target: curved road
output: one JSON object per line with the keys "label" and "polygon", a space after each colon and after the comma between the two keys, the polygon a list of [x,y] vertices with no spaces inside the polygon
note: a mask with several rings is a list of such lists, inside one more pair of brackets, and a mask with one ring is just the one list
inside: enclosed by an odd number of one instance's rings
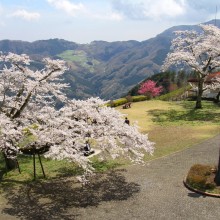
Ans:
{"label": "curved road", "polygon": [[180,152],[152,161],[143,167],[131,166],[126,174],[127,180],[140,184],[140,192],[125,201],[109,202],[102,203],[96,208],[92,207],[85,210],[80,209],[76,210],[79,215],[79,219],[111,220],[115,219],[126,220],[173,220],[171,219],[180,220],[213,220],[220,219],[220,198],[205,197],[192,192],[186,189],[183,185],[183,179],[192,165],[197,163],[208,164],[216,164],[218,161],[218,155],[220,144],[220,135],[195,146]]}

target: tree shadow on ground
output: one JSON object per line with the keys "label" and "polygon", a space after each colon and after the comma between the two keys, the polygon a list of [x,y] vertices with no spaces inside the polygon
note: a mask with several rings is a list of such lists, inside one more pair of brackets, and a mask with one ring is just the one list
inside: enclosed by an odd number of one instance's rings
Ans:
{"label": "tree shadow on ground", "polygon": [[153,116],[153,121],[156,122],[173,122],[186,121],[190,122],[195,121],[203,122],[207,121],[208,122],[219,123],[220,113],[212,112],[212,111],[207,109],[207,110],[202,109],[202,110],[191,109],[183,111],[176,110],[170,109],[172,110],[161,110],[155,109],[148,112]]}
{"label": "tree shadow on ground", "polygon": [[7,174],[6,164],[5,166],[5,161],[2,156],[1,154],[0,156],[0,182],[2,180],[4,175],[5,175],[6,172]]}
{"label": "tree shadow on ground", "polygon": [[116,170],[118,171],[113,171],[103,174],[98,174],[92,178],[90,184],[83,186],[77,183],[71,178],[67,179],[67,178],[60,179],[42,182],[35,182],[29,183],[18,188],[11,188],[5,189],[4,193],[7,200],[8,200],[7,207],[3,209],[3,213],[18,217],[22,219],[34,220],[36,219],[41,220],[56,219],[71,220],[77,218],[77,213],[68,213],[68,209],[73,208],[85,208],[89,206],[97,206],[104,201],[115,201],[126,200],[140,191],[140,186],[134,182],[128,183],[123,174],[124,170]]}
{"label": "tree shadow on ground", "polygon": [[188,193],[188,196],[194,198],[201,198],[201,197],[205,198],[207,196],[204,195],[192,192],[193,193]]}
{"label": "tree shadow on ground", "polygon": [[0,182],[2,180],[3,176],[6,172],[6,170],[4,169],[0,169]]}

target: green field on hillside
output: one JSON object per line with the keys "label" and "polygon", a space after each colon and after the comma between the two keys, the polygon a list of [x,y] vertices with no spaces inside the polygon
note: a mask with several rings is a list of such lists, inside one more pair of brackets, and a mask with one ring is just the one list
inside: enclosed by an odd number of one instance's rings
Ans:
{"label": "green field on hillside", "polygon": [[98,64],[99,62],[97,60],[89,58],[85,51],[81,50],[67,50],[63,52],[62,53],[57,55],[57,56],[66,61],[73,62],[80,64],[80,66],[82,66],[87,69],[91,71],[92,73],[94,70],[94,66]]}

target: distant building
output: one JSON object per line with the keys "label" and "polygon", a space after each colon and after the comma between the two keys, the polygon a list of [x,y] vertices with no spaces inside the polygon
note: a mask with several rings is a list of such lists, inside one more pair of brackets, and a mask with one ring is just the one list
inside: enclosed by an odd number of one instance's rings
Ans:
{"label": "distant building", "polygon": [[[217,73],[211,73],[209,74],[204,82],[204,88],[206,88],[206,86],[210,85],[215,82],[216,77],[217,78],[220,78],[220,72],[215,72]],[[220,90],[218,89],[220,88],[214,89],[209,88],[207,89],[203,92],[203,93],[202,97],[205,98],[216,98],[216,97],[218,94]],[[195,95],[195,96],[197,95],[198,87],[198,79],[194,78],[192,78],[188,80],[188,83],[193,87],[190,90],[191,95]]]}

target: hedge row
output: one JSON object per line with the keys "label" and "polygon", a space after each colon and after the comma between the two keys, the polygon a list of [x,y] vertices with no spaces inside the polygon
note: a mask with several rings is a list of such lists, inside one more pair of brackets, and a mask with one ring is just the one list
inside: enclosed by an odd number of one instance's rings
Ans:
{"label": "hedge row", "polygon": [[[130,102],[138,102],[142,101],[149,100],[149,97],[143,95],[139,95],[137,96],[128,96],[124,98],[122,98],[115,100],[110,101],[107,105],[108,106],[112,107],[116,107],[124,104]],[[160,100],[167,101],[178,99],[182,99],[183,94],[191,88],[191,86],[187,86],[180,88],[169,93],[156,97],[156,99]]]}
{"label": "hedge row", "polygon": [[107,105],[108,106],[112,107],[116,107],[122,105],[126,104],[124,103],[133,102],[138,102],[148,100],[148,97],[144,96],[145,95],[141,95],[139,96],[127,96],[126,98],[122,98],[115,100],[110,101]]}

